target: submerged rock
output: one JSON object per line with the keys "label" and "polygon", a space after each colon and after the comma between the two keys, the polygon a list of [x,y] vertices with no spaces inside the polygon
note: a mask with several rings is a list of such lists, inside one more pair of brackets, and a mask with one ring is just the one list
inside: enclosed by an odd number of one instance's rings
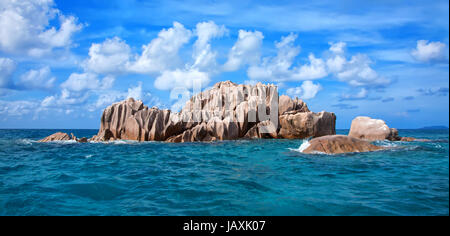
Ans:
{"label": "submerged rock", "polygon": [[309,141],[309,146],[303,150],[303,153],[309,153],[307,154],[316,153],[337,154],[341,153],[358,152],[364,152],[375,151],[385,149],[382,147],[374,145],[367,141],[343,135],[329,135],[324,137],[315,138]]}
{"label": "submerged rock", "polygon": [[62,141],[68,141],[73,139],[66,133],[58,132],[38,141],[39,142],[45,142]]}

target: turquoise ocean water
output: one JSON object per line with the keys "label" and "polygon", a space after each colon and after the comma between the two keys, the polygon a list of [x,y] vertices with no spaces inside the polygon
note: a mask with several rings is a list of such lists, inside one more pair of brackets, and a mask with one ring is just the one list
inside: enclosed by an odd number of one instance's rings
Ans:
{"label": "turquoise ocean water", "polygon": [[[95,143],[81,144],[69,142],[49,143],[37,143],[35,141],[60,130],[0,130],[0,215],[449,215],[449,130],[400,130],[400,135],[434,140],[430,142],[379,142],[375,144],[391,147],[386,151],[367,153],[335,155],[307,155],[297,151],[303,140],[245,140],[208,143],[193,143],[177,144],[157,142],[140,143],[119,141],[110,143]],[[79,136],[92,137],[98,130],[61,130]],[[346,134],[349,130],[337,130],[341,134]]]}

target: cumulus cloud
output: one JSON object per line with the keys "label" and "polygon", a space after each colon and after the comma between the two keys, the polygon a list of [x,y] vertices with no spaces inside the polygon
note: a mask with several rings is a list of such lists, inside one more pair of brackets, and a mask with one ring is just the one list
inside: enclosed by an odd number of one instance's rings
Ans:
{"label": "cumulus cloud", "polygon": [[309,58],[310,63],[302,66],[296,70],[294,72],[291,76],[292,81],[293,80],[304,80],[317,79],[325,77],[329,74],[326,70],[326,66],[325,62],[321,59],[317,58],[311,53],[308,58]]}
{"label": "cumulus cloud", "polygon": [[328,71],[331,73],[339,80],[347,83],[352,86],[356,87],[375,88],[379,88],[388,86],[391,82],[391,80],[379,75],[371,66],[373,63],[367,55],[359,53],[352,56],[350,60],[347,60],[344,53],[345,51],[345,43],[339,42],[331,44],[329,51],[330,51],[331,55],[327,60],[326,65],[327,63]]}
{"label": "cumulus cloud", "polygon": [[30,70],[21,76],[19,81],[17,85],[18,87],[22,87],[28,89],[49,89],[53,87],[56,79],[55,77],[51,75],[51,72],[50,67],[46,66],[38,70]]}
{"label": "cumulus cloud", "polygon": [[137,100],[141,100],[148,106],[156,106],[160,108],[165,107],[158,97],[154,96],[150,93],[145,91],[142,86],[142,82],[140,82],[135,86],[131,86],[128,90],[124,92],[112,90],[110,90],[99,93],[96,101],[88,106],[88,110],[92,112],[99,109],[103,109],[108,106],[116,102],[123,100],[127,98],[133,98]]}
{"label": "cumulus cloud", "polygon": [[72,73],[66,81],[61,84],[61,87],[70,91],[79,92],[87,90],[98,90],[107,89],[111,88],[114,82],[114,77],[109,76],[105,77],[101,80],[99,79],[97,74],[89,73]]}
{"label": "cumulus cloud", "polygon": [[121,73],[127,70],[128,65],[129,66],[131,54],[131,50],[128,44],[124,41],[117,37],[106,40],[100,44],[93,43],[89,50],[89,58],[85,60],[82,64],[85,70],[91,72],[102,74],[112,74]]}
{"label": "cumulus cloud", "polygon": [[300,47],[293,44],[297,38],[296,34],[291,33],[288,36],[282,37],[281,41],[274,44],[277,49],[277,55],[274,57],[268,57],[264,58],[262,64],[253,66],[250,67],[247,72],[248,77],[252,79],[260,79],[280,82],[283,81],[293,81],[310,80],[322,78],[328,75],[325,62],[321,59],[315,57],[312,53],[308,55],[309,63],[298,67],[293,67],[294,60],[300,54]]}
{"label": "cumulus cloud", "polygon": [[178,52],[181,47],[188,42],[192,35],[191,31],[187,29],[181,24],[177,22],[174,22],[172,27],[168,29],[164,29],[158,33],[158,37],[152,40],[149,44],[142,47],[143,51],[142,54],[136,57],[136,61],[131,65],[129,69],[134,72],[141,73],[153,73],[175,68],[181,65],[181,62],[178,55]]}
{"label": "cumulus cloud", "polygon": [[215,38],[219,38],[225,35],[229,31],[223,25],[221,26],[216,25],[213,21],[206,22],[197,23],[195,33],[197,35],[197,39],[193,47],[193,56],[194,62],[192,68],[203,70],[212,70],[216,68],[217,64],[216,60],[217,52],[212,51],[210,41]]}
{"label": "cumulus cloud", "polygon": [[11,84],[11,77],[14,72],[16,68],[16,63],[12,60],[8,58],[1,58],[0,56],[0,88],[5,88],[10,86]]}
{"label": "cumulus cloud", "polygon": [[4,101],[0,100],[0,115],[4,116],[17,117],[22,117],[20,116],[28,115],[34,113],[37,106],[39,106],[38,102],[32,101],[26,101],[22,100],[14,101]]}
{"label": "cumulus cloud", "polygon": [[194,69],[185,70],[177,69],[173,71],[165,71],[155,80],[154,85],[157,89],[163,90],[167,90],[178,87],[189,89],[196,87],[204,88],[209,84],[210,80],[208,73],[202,72],[198,70]]}
{"label": "cumulus cloud", "polygon": [[262,33],[258,31],[251,31],[239,30],[238,38],[236,42],[229,52],[227,62],[223,66],[224,71],[234,71],[238,70],[242,66],[248,64],[252,65],[257,63],[260,61],[261,53],[262,41],[264,37]]}
{"label": "cumulus cloud", "polygon": [[[12,54],[20,54],[24,53],[30,56],[40,57],[51,52],[54,48],[71,47],[73,34],[80,30],[82,27],[73,16],[64,16],[58,9],[54,8],[54,4],[53,0],[42,0],[38,1],[28,0],[23,0],[19,1],[13,0],[2,0],[0,3],[0,36],[0,50]],[[58,28],[50,24],[57,17],[59,22]]]}
{"label": "cumulus cloud", "polygon": [[86,103],[90,95],[88,92],[76,92],[66,89],[62,89],[61,93],[56,95],[48,96],[43,99],[40,104],[42,108],[57,108],[61,107],[68,106],[78,105]]}
{"label": "cumulus cloud", "polygon": [[424,62],[431,62],[448,61],[448,49],[446,44],[439,42],[429,42],[426,40],[418,40],[417,43],[416,49],[414,49],[411,53],[411,54],[417,61]]}
{"label": "cumulus cloud", "polygon": [[294,45],[297,35],[292,33],[287,36],[282,37],[280,42],[276,42],[275,46],[277,50],[277,55],[274,57],[268,57],[264,58],[261,65],[255,65],[250,67],[247,72],[248,77],[252,79],[274,80],[279,81],[290,77],[291,73],[290,69],[292,65],[294,59],[300,52],[300,47]]}
{"label": "cumulus cloud", "polygon": [[322,88],[320,84],[315,84],[311,81],[304,81],[301,86],[287,89],[286,92],[289,96],[294,97],[298,97],[305,100],[311,99],[315,97],[316,95]]}

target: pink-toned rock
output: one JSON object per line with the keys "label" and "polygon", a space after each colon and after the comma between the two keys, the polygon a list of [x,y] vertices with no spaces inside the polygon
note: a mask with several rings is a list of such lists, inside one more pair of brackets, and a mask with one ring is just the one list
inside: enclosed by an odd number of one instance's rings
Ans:
{"label": "pink-toned rock", "polygon": [[289,97],[285,95],[283,95],[279,97],[279,115],[282,115],[286,113],[286,112],[290,112],[295,111],[296,113],[301,112],[310,112],[310,111],[307,106],[303,101],[297,98],[294,100]]}
{"label": "pink-toned rock", "polygon": [[324,112],[315,113],[311,112],[300,112],[292,114],[285,114],[280,116],[280,129],[278,135],[279,137],[287,139],[302,139],[310,137],[318,137],[326,135],[332,135],[336,133],[335,128],[335,123],[336,117],[334,113]]}
{"label": "pink-toned rock", "polygon": [[271,122],[269,120],[265,121],[264,121],[257,124],[251,128],[249,130],[245,136],[244,137],[244,138],[251,139],[270,138],[275,138],[273,139],[279,138],[277,131],[277,127]]}
{"label": "pink-toned rock", "polygon": [[58,132],[56,133],[51,135],[45,138],[38,141],[39,142],[46,142],[61,141],[65,141],[72,140],[72,138],[66,133]]}
{"label": "pink-toned rock", "polygon": [[352,122],[350,131],[348,135],[351,137],[368,140],[372,141],[377,140],[386,140],[386,139],[394,141],[399,139],[398,136],[398,131],[395,129],[390,129],[383,120],[360,116],[355,118]]}
{"label": "pink-toned rock", "polygon": [[309,141],[309,146],[301,152],[310,154],[313,153],[317,153],[336,154],[354,152],[364,152],[375,151],[385,149],[382,147],[376,146],[367,141],[343,135],[331,135],[327,136],[323,136],[318,138],[315,138]]}
{"label": "pink-toned rock", "polygon": [[216,83],[211,89],[198,93],[190,98],[180,112],[174,113],[168,110],[162,110],[155,107],[151,108],[144,105],[142,101],[138,101],[131,98],[113,104],[107,107],[102,114],[100,128],[97,134],[88,141],[109,141],[123,139],[141,141],[189,142],[202,141],[231,140],[242,138],[298,138],[315,137],[334,133],[335,115],[327,112],[315,113],[310,112],[306,104],[298,98],[292,99],[286,96],[279,97],[277,88],[274,84],[238,85],[229,81]]}
{"label": "pink-toned rock", "polygon": [[400,137],[397,129],[393,128],[389,128],[386,123],[382,120],[378,119],[373,119],[369,117],[356,117],[352,122],[350,131],[348,135],[351,137],[363,139],[371,141],[379,140],[402,141],[430,141],[425,139],[418,139],[411,137]]}

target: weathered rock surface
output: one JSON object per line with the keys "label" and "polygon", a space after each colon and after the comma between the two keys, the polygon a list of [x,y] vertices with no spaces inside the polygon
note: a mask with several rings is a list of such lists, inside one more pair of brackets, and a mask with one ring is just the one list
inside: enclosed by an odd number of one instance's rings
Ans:
{"label": "weathered rock surface", "polygon": [[430,141],[423,139],[416,139],[412,137],[400,137],[398,134],[398,130],[394,128],[389,128],[385,122],[385,121],[378,119],[374,119],[367,117],[360,116],[355,118],[352,122],[350,130],[348,136],[372,141],[379,140],[402,141]]}
{"label": "weathered rock surface", "polygon": [[307,154],[315,153],[338,154],[342,153],[357,152],[364,152],[375,151],[384,149],[385,148],[374,145],[367,141],[343,135],[330,135],[312,139],[309,142],[309,146],[302,152]]}
{"label": "weathered rock surface", "polygon": [[360,116],[355,118],[352,122],[350,131],[348,135],[351,137],[368,140],[372,141],[379,140],[386,140],[397,141],[401,139],[398,135],[398,130],[393,128],[393,129],[389,128],[383,120]]}
{"label": "weathered rock surface", "polygon": [[309,112],[301,112],[292,114],[288,113],[280,116],[280,127],[279,135],[281,138],[292,139],[299,138],[301,139],[311,137],[318,137],[327,135],[331,135],[335,134],[335,123],[336,117],[334,113],[324,112],[317,113]]}
{"label": "weathered rock surface", "polygon": [[298,98],[292,99],[287,96],[279,96],[276,86],[259,83],[255,85],[238,85],[229,81],[217,83],[209,90],[196,94],[188,101],[180,112],[174,113],[169,110],[162,110],[155,107],[151,108],[144,105],[142,101],[137,101],[132,98],[113,104],[106,108],[102,114],[100,128],[98,133],[88,141],[107,141],[124,139],[128,140],[149,141],[185,142],[225,140],[231,140],[243,138],[284,138],[293,139],[297,138],[318,137],[324,135],[335,134],[335,114],[326,112],[314,113],[310,111],[305,103]]}
{"label": "weathered rock surface", "polygon": [[51,135],[45,138],[38,141],[39,142],[45,142],[64,141],[68,141],[72,140],[81,143],[87,143],[89,140],[87,138],[83,137],[78,139],[72,132],[70,135],[70,136],[66,133],[58,132],[56,133]]}
{"label": "weathered rock surface", "polygon": [[39,142],[46,142],[61,141],[65,141],[72,140],[72,138],[66,133],[58,132],[56,133],[51,135],[45,138],[38,141]]}
{"label": "weathered rock surface", "polygon": [[297,98],[295,100],[285,95],[283,95],[279,97],[279,115],[282,115],[286,113],[287,112],[310,112],[310,111],[305,103],[301,100]]}

